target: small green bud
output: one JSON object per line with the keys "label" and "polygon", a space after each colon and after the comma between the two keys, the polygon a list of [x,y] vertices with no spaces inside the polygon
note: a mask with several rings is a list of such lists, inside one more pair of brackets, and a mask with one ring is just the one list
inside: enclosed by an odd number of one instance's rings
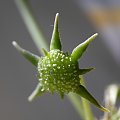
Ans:
{"label": "small green bud", "polygon": [[80,69],[79,67],[78,60],[82,55],[85,51],[89,44],[97,35],[98,34],[95,34],[84,42],[76,47],[73,51],[71,55],[62,51],[61,48],[62,47],[61,44],[58,29],[58,14],[57,12],[54,24],[54,28],[50,45],[50,50],[49,52],[47,51],[43,48],[44,56],[40,58],[41,57],[36,56],[20,47],[17,43],[13,42],[13,44],[18,51],[34,65],[37,67],[38,73],[38,78],[39,82],[35,90],[28,99],[30,101],[31,101],[38,96],[42,95],[44,92],[48,92],[53,93],[55,92],[60,94],[62,99],[63,97],[64,99],[64,95],[69,93],[72,92],[78,94],[82,97],[83,97],[98,107],[102,110],[108,112],[108,110],[100,105],[94,97],[88,92],[84,86],[82,86],[80,79],[80,75],[82,75],[92,70],[93,68],[84,69]]}
{"label": "small green bud", "polygon": [[50,51],[47,56],[41,58],[38,63],[38,77],[41,84],[41,85],[45,91],[49,91],[53,93],[53,92],[57,92],[61,94],[63,94],[71,92],[75,92],[77,88],[78,88],[80,84],[79,71],[78,62],[73,62],[71,56],[64,52],[57,49]]}

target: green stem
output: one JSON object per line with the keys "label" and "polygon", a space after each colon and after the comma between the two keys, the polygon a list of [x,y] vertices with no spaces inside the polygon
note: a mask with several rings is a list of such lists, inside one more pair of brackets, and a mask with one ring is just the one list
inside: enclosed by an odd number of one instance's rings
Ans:
{"label": "green stem", "polygon": [[31,7],[29,3],[29,0],[15,0],[17,6],[20,12],[24,22],[32,38],[32,39],[37,47],[40,53],[42,54],[44,53],[40,50],[43,48],[47,49],[48,50],[49,48],[47,42],[44,37],[42,31],[41,31],[38,23],[34,16],[33,11],[32,13]]}
{"label": "green stem", "polygon": [[[82,101],[82,103],[84,110],[83,108],[85,120],[94,120],[94,115],[93,114],[89,103],[86,99],[82,98],[81,97]],[[81,81],[82,85],[86,86],[85,85],[84,80],[82,75],[81,77]]]}
{"label": "green stem", "polygon": [[76,110],[83,120],[85,120],[85,118],[83,108],[82,102],[80,96],[78,96],[78,95],[73,93],[69,93],[68,96],[69,99]]}
{"label": "green stem", "polygon": [[[43,48],[47,49],[48,50],[49,48],[47,42],[44,37],[42,32],[39,27],[38,23],[33,15],[34,15],[32,11],[31,7],[29,3],[29,0],[15,0],[15,1],[20,12],[24,21],[31,36],[33,40],[39,51],[39,52],[43,54],[42,49]],[[79,97],[74,94],[70,93],[68,96],[75,108],[78,112],[81,117],[85,120],[94,120],[93,117],[90,107],[88,102],[83,99],[80,100]],[[83,110],[84,107],[84,112]]]}
{"label": "green stem", "polygon": [[94,117],[90,107],[90,105],[86,99],[82,98],[81,97],[83,106],[84,110],[83,108],[84,112],[84,114],[85,120],[94,120]]}

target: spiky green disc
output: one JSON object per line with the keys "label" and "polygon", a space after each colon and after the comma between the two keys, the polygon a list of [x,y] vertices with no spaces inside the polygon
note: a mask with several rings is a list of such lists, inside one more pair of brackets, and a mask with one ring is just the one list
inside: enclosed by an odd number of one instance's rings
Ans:
{"label": "spiky green disc", "polygon": [[73,92],[78,88],[80,84],[79,71],[78,62],[73,62],[71,56],[64,52],[59,50],[51,50],[48,54],[47,56],[43,57],[42,58],[38,63],[39,80],[44,90],[52,92],[65,93]]}
{"label": "spiky green disc", "polygon": [[41,96],[44,92],[48,91],[52,93],[56,92],[59,93],[60,93],[62,99],[64,96],[64,94],[71,92],[77,93],[77,94],[86,99],[95,105],[102,110],[106,112],[110,111],[108,110],[99,104],[96,99],[92,96],[84,86],[80,84],[80,80],[79,75],[82,75],[92,70],[94,68],[83,69],[79,69],[78,62],[78,61],[85,51],[90,43],[92,42],[97,35],[96,33],[84,42],[80,44],[75,48],[73,50],[71,55],[69,55],[60,50],[62,47],[59,34],[58,25],[58,16],[59,14],[57,12],[55,19],[53,32],[50,45],[50,52],[46,51],[43,47],[43,51],[45,55],[45,56],[40,58],[39,56],[35,55],[28,51],[22,48],[14,41],[13,44],[16,49],[27,59],[34,65],[37,67],[38,71],[38,76],[39,82],[36,88],[27,100],[31,101],[38,96]]}

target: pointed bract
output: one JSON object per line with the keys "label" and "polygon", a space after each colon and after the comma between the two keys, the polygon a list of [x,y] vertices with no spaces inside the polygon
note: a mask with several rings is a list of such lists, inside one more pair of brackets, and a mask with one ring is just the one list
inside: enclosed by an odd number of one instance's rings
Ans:
{"label": "pointed bract", "polygon": [[80,85],[77,91],[75,92],[78,94],[82,97],[86,99],[90,102],[92,103],[99,108],[105,112],[109,112],[109,110],[100,105],[97,101],[87,90],[84,86]]}
{"label": "pointed bract", "polygon": [[34,100],[36,97],[40,96],[45,92],[41,86],[40,83],[39,83],[36,88],[28,98],[28,102],[29,100],[30,102]]}
{"label": "pointed bract", "polygon": [[12,43],[15,48],[29,61],[34,65],[37,67],[38,63],[38,62],[40,58],[39,56],[35,55],[32,53],[20,47],[17,43],[18,42],[13,41]]}
{"label": "pointed bract", "polygon": [[58,18],[59,14],[57,12],[55,19],[53,32],[50,45],[50,50],[58,49],[61,50],[61,43],[58,29]]}
{"label": "pointed bract", "polygon": [[34,65],[37,67],[39,59],[40,59],[40,57],[22,48],[16,43],[18,42],[13,41],[12,43],[15,48],[29,61]]}
{"label": "pointed bract", "polygon": [[90,71],[96,69],[94,68],[89,68],[87,69],[79,69],[79,75],[82,75],[87,73],[90,72]]}
{"label": "pointed bract", "polygon": [[97,33],[93,35],[84,42],[80,44],[73,50],[71,55],[74,61],[77,61],[82,55],[85,51],[89,44],[95,39],[98,34]]}
{"label": "pointed bract", "polygon": [[48,56],[48,51],[43,48],[42,49],[43,51],[45,56]]}

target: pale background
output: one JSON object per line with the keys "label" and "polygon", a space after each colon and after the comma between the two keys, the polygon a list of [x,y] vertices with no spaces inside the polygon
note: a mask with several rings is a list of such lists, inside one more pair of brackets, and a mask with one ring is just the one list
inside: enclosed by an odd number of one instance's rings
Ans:
{"label": "pale background", "polygon": [[[16,51],[13,47],[11,43],[14,40],[18,42],[22,47],[31,51],[36,54],[39,54],[23,22],[19,13],[13,0],[1,0],[0,3],[0,120],[80,120],[78,115],[70,103],[66,96],[64,100],[60,100],[60,96],[54,95],[46,94],[31,103],[27,102],[27,97],[31,94],[37,83],[37,73],[35,68]],[[73,48],[96,32],[98,32],[86,16],[83,11],[77,4],[74,0],[51,0],[51,2],[47,0],[31,0],[32,5],[36,16],[40,24],[48,42],[50,42],[53,26],[54,17],[57,12],[61,13],[60,14],[59,24],[61,37],[64,51],[68,51],[71,52]],[[87,85],[89,90],[103,105],[104,103],[103,96],[103,92],[106,86],[110,83],[115,83],[115,82],[119,83],[120,77],[120,65],[115,62],[113,58],[108,49],[104,43],[100,35],[99,35],[93,43],[89,47],[87,51],[84,55],[80,61],[80,67],[94,67],[97,69],[92,72],[85,75]],[[93,107],[95,115],[99,117],[104,113],[95,107]]]}

